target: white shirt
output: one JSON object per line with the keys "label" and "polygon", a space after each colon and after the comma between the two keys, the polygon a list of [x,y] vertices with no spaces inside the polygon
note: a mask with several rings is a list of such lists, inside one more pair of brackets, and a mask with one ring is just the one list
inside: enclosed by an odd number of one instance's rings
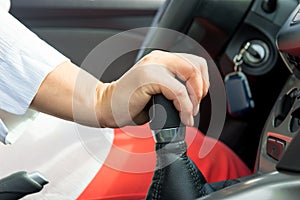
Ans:
{"label": "white shirt", "polygon": [[0,3],[0,9],[4,9],[4,10],[8,11],[10,7],[10,0],[1,0]]}
{"label": "white shirt", "polygon": [[[0,0],[0,109],[13,114],[20,115],[24,114],[28,109],[42,82],[48,74],[50,72],[57,66],[68,59],[33,33],[23,25],[15,18],[7,12],[11,1],[4,0]],[[8,130],[4,125],[5,122],[0,114],[0,140],[1,142],[6,135]]]}

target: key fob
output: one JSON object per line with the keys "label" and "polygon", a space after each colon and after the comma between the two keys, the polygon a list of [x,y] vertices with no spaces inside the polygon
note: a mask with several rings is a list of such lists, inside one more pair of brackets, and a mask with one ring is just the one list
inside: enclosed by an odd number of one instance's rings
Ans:
{"label": "key fob", "polygon": [[224,80],[225,84],[225,88],[227,97],[227,101],[228,109],[229,113],[233,116],[243,116],[247,114],[253,107],[254,109],[254,101],[253,101],[251,92],[247,78],[243,72],[239,71],[235,72],[233,72],[226,75]]}

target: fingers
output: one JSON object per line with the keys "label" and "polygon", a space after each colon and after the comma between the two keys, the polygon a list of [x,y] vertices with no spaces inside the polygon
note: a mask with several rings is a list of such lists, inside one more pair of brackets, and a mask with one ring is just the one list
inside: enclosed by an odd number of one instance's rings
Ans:
{"label": "fingers", "polygon": [[[144,64],[149,65],[157,64],[156,67],[163,68],[167,69],[172,74],[166,73],[158,69],[149,70],[147,74],[152,74],[149,80],[153,80],[157,84],[152,84],[152,89],[149,94],[150,95],[161,93],[170,100],[172,100],[176,108],[180,113],[180,117],[182,121],[185,125],[192,126],[193,124],[193,115],[195,116],[198,112],[201,99],[207,94],[209,86],[209,81],[206,61],[202,58],[193,55],[187,54],[176,54],[159,51],[154,51],[149,54],[138,63],[142,65]],[[173,77],[176,75],[181,80],[185,81],[185,85]]]}
{"label": "fingers", "polygon": [[[192,126],[194,120],[192,115],[193,113],[193,106],[189,97],[186,87],[181,82],[174,78],[174,74],[170,73],[166,68],[166,67],[160,64],[146,64],[139,67],[141,68],[134,70],[139,74],[134,77],[140,77],[143,87],[139,87],[139,89],[144,91],[140,93],[144,93],[150,98],[152,95],[161,93],[168,99],[174,103],[175,107],[179,112],[181,120],[184,124],[188,126]],[[139,93],[141,92],[136,92]]]}
{"label": "fingers", "polygon": [[202,98],[203,98],[207,95],[209,87],[209,77],[208,73],[206,60],[200,57],[189,54],[177,53],[176,55],[185,60],[185,61],[193,66],[195,70],[187,78],[186,85],[192,102],[194,107],[193,113],[195,117],[199,110],[199,105]]}
{"label": "fingers", "polygon": [[162,80],[161,84],[161,93],[168,99],[172,101],[173,101],[175,107],[179,112],[180,117],[182,122],[186,125],[189,126],[193,126],[194,122],[193,115],[193,105],[190,98],[185,86],[180,82],[170,75],[168,78],[166,77]]}

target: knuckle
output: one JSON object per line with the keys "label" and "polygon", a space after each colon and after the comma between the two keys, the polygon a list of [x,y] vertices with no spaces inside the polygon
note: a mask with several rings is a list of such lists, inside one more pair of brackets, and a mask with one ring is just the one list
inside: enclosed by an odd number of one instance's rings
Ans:
{"label": "knuckle", "polygon": [[198,68],[194,67],[192,67],[191,70],[191,74],[194,75],[200,76],[201,74],[200,70]]}
{"label": "knuckle", "polygon": [[201,90],[200,90],[198,91],[197,91],[195,95],[197,99],[198,102],[202,97],[203,94]]}
{"label": "knuckle", "polygon": [[144,56],[141,61],[143,64],[150,62],[152,60],[152,56],[149,54],[148,54]]}
{"label": "knuckle", "polygon": [[200,62],[202,67],[207,67],[207,60],[205,58],[201,57],[199,57]]}
{"label": "knuckle", "polygon": [[191,103],[187,103],[189,104],[186,104],[186,106],[183,112],[184,112],[189,115],[192,115],[193,111],[193,107]]}
{"label": "knuckle", "polygon": [[152,50],[150,54],[159,54],[163,52],[159,50],[153,50],[153,52]]}
{"label": "knuckle", "polygon": [[157,62],[157,61],[159,58],[159,56],[151,52],[152,53],[150,53],[143,57],[142,62],[142,64],[149,64]]}
{"label": "knuckle", "polygon": [[143,81],[144,80],[150,80],[154,77],[152,77],[152,71],[153,71],[150,67],[144,66],[146,67],[141,67],[139,71],[139,79]]}
{"label": "knuckle", "polygon": [[184,97],[188,94],[187,93],[185,86],[181,85],[181,87],[180,85],[176,91],[175,90],[175,95],[176,95],[178,99],[179,97],[179,99]]}

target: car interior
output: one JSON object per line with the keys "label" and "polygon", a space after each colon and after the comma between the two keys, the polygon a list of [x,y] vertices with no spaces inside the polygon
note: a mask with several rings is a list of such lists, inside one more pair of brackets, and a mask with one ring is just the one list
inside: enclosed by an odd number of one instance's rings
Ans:
{"label": "car interior", "polygon": [[[300,100],[300,0],[141,0],[26,0],[12,0],[11,13],[35,33],[68,57],[75,63],[85,69],[83,63],[88,54],[99,44],[109,38],[124,31],[145,27],[154,27],[165,28],[179,32],[190,37],[205,49],[216,66],[225,84],[227,110],[221,132],[208,135],[221,141],[229,147],[240,157],[253,173],[250,177],[245,177],[240,183],[210,194],[201,199],[248,199],[252,198],[277,199],[298,199],[300,183],[300,163],[297,155],[300,150]],[[103,69],[99,68],[86,70],[104,82],[110,82],[117,79],[129,69],[146,51],[143,49],[131,51],[119,57],[102,73]],[[205,134],[214,125],[212,106],[212,96],[210,92],[201,102],[200,113],[197,117],[199,122],[194,126]],[[142,31],[128,32],[126,40],[137,39],[141,47],[144,41],[155,43],[163,41],[162,35],[156,34],[155,30],[150,34]],[[21,176],[32,177],[39,180],[43,186],[47,181],[34,175],[27,175],[22,172]]]}

